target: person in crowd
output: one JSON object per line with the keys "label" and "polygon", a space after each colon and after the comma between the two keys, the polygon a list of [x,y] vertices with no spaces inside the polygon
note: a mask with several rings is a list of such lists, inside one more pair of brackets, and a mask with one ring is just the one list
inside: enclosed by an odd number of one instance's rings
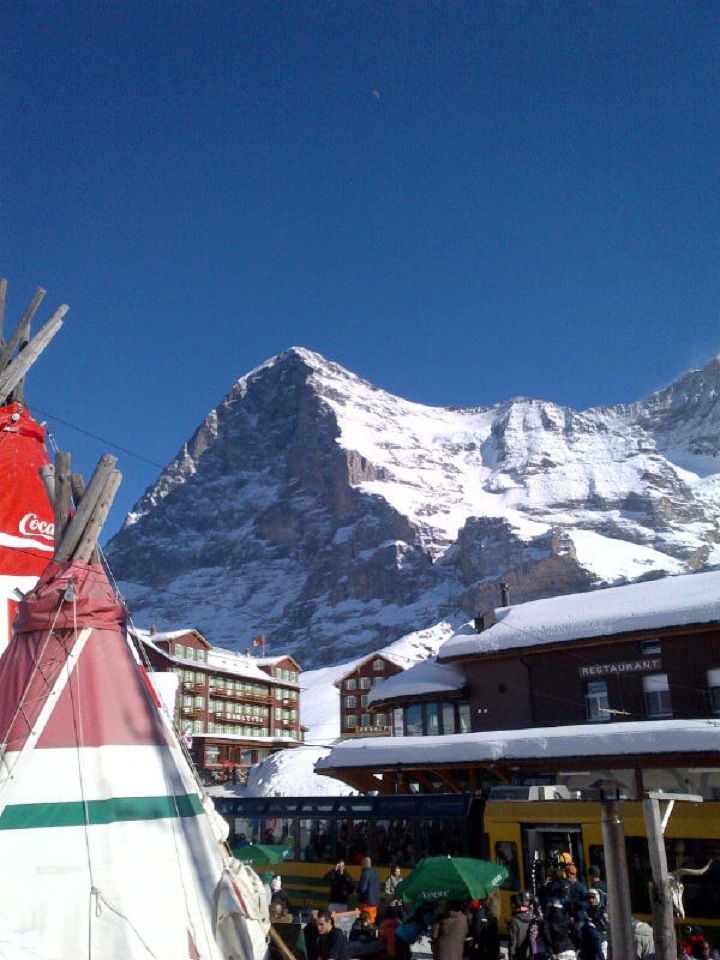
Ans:
{"label": "person in crowd", "polygon": [[497,898],[493,896],[485,900],[476,900],[470,901],[468,915],[469,919],[470,935],[473,941],[472,960],[497,960],[500,956],[500,943],[498,918],[499,904],[495,902]]}
{"label": "person in crowd", "polygon": [[289,896],[288,891],[283,888],[281,876],[275,875],[270,882],[271,894],[270,906],[278,902],[281,905],[285,913],[290,913]]}
{"label": "person in crowd", "polygon": [[579,878],[577,868],[573,863],[566,865],[565,872],[566,879],[569,886],[568,898],[566,902],[566,908],[568,909],[574,923],[578,935],[584,921],[588,905],[588,889],[583,881]]}
{"label": "person in crowd", "polygon": [[590,915],[587,913],[580,928],[580,960],[605,960],[605,955],[603,951],[603,940],[600,932],[594,923]]}
{"label": "person in crowd", "polygon": [[607,904],[607,887],[605,883],[601,878],[601,872],[599,867],[595,865],[591,865],[588,869],[587,874],[587,883],[588,891],[594,889],[600,892],[602,906],[606,908]]}
{"label": "person in crowd", "polygon": [[407,956],[410,956],[410,947],[418,941],[421,937],[430,935],[432,927],[432,916],[433,910],[431,906],[425,903],[419,903],[396,928],[396,952],[398,960],[402,960],[406,952],[402,948],[403,944],[407,946]]}
{"label": "person in crowd", "polygon": [[699,960],[709,960],[710,956],[710,944],[704,937],[701,939],[696,939],[692,945],[690,956]]}
{"label": "person in crowd", "polygon": [[383,946],[385,956],[391,960],[406,960],[410,955],[409,946],[405,952],[401,949],[404,945],[400,940],[396,938],[396,932],[400,922],[398,918],[398,913],[395,907],[391,905],[386,908],[379,931],[379,938]]}
{"label": "person in crowd", "polygon": [[349,960],[349,947],[347,939],[342,931],[335,924],[330,911],[321,909],[318,913],[316,921],[318,932],[318,960]]}
{"label": "person in crowd", "polygon": [[318,910],[311,910],[310,917],[308,922],[303,928],[303,935],[305,947],[306,960],[319,960],[319,933],[317,924]]}
{"label": "person in crowd", "polygon": [[293,917],[287,910],[281,901],[274,901],[270,903],[269,912],[271,923],[293,923]]}
{"label": "person in crowd", "polygon": [[595,885],[588,890],[588,907],[586,916],[593,924],[598,931],[600,938],[603,957],[607,959],[608,951],[609,927],[607,910],[603,901],[601,891]]}
{"label": "person in crowd", "polygon": [[542,928],[542,936],[548,952],[557,960],[576,960],[576,949],[570,934],[572,923],[571,919],[562,901],[558,899],[553,899],[548,902],[547,911],[543,919]]}
{"label": "person in crowd", "polygon": [[402,878],[401,869],[398,864],[393,864],[384,885],[384,894],[390,905],[397,907],[399,903],[396,898],[396,889]]}
{"label": "person in crowd", "polygon": [[462,960],[466,940],[469,935],[469,926],[468,917],[464,909],[464,904],[458,901],[448,901],[447,908],[437,916],[432,925],[431,933],[432,949],[434,960]]}
{"label": "person in crowd", "polygon": [[350,875],[347,871],[343,860],[339,860],[334,868],[325,875],[325,879],[329,881],[330,885],[329,904],[328,909],[332,912],[345,912],[348,908],[348,901],[355,888],[355,884]]}
{"label": "person in crowd", "polygon": [[534,918],[530,906],[530,896],[524,891],[513,897],[512,910],[512,917],[508,924],[509,942],[509,952],[510,960],[528,960],[531,956],[530,932],[531,924]]}
{"label": "person in crowd", "polygon": [[362,860],[362,868],[358,888],[358,895],[360,903],[360,910],[368,913],[371,923],[375,923],[380,897],[380,878],[378,872],[372,865],[371,858],[366,856]]}
{"label": "person in crowd", "polygon": [[654,935],[652,926],[644,921],[639,921],[635,918],[631,917],[630,921],[633,933],[636,955],[636,960],[655,960],[655,956]]}
{"label": "person in crowd", "polygon": [[369,915],[365,910],[361,910],[357,918],[352,925],[349,935],[348,941],[362,943],[371,943],[377,939],[377,931],[374,925],[370,921]]}

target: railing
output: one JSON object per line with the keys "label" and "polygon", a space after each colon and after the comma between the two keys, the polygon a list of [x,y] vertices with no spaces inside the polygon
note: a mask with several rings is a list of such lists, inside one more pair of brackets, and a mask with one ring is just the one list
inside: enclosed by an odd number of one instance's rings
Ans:
{"label": "railing", "polygon": [[268,695],[242,694],[240,695],[234,692],[227,691],[223,688],[210,685],[209,695],[225,699],[233,700],[239,703],[254,703],[268,705],[272,703],[272,697]]}

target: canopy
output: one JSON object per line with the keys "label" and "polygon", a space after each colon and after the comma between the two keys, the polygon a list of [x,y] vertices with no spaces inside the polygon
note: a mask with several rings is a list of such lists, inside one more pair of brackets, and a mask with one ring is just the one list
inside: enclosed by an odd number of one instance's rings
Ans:
{"label": "canopy", "polygon": [[290,849],[288,845],[274,844],[252,844],[248,843],[233,849],[233,854],[240,862],[254,866],[262,866],[275,864],[285,859],[288,855]]}
{"label": "canopy", "polygon": [[413,902],[428,902],[445,900],[485,899],[508,878],[508,870],[504,867],[492,862],[472,858],[448,857],[426,857],[397,885],[396,898]]}

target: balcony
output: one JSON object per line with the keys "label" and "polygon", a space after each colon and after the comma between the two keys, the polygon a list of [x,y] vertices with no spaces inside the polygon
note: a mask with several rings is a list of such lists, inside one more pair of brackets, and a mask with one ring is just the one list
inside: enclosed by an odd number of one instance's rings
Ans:
{"label": "balcony", "polygon": [[204,683],[188,682],[183,682],[181,686],[182,693],[195,693],[204,695],[206,692],[206,688]]}
{"label": "balcony", "polygon": [[233,701],[239,704],[252,703],[257,704],[270,705],[272,701],[271,695],[238,694],[228,691],[224,688],[211,685],[209,693],[212,696]]}

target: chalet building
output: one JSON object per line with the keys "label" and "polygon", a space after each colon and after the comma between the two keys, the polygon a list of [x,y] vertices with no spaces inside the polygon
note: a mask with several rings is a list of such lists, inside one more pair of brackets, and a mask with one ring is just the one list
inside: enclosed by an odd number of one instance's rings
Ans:
{"label": "chalet building", "polygon": [[389,790],[415,782],[415,789],[480,789],[495,783],[562,782],[579,790],[602,778],[615,777],[635,796],[645,789],[687,790],[720,799],[720,571],[680,576],[497,608],[464,625],[441,646],[437,658],[419,664],[373,688],[368,698],[368,709],[392,716],[392,739],[376,743],[378,750],[387,742],[385,758],[373,749],[353,754],[340,743],[317,769],[363,790],[378,789],[378,773],[386,770]]}
{"label": "chalet building", "polygon": [[368,656],[352,669],[335,681],[335,685],[340,691],[340,738],[360,736],[387,735],[390,731],[390,715],[382,710],[377,710],[371,713],[368,706],[368,698],[371,691],[382,681],[401,672],[403,668],[403,661],[387,653],[376,652]]}
{"label": "chalet building", "polygon": [[244,781],[249,767],[279,749],[298,745],[302,739],[299,704],[299,665],[290,655],[253,657],[214,647],[197,631],[191,629],[168,632],[134,631],[134,637],[154,673],[153,680],[166,704],[174,704],[174,719],[200,773],[205,777],[219,779],[225,774]]}

